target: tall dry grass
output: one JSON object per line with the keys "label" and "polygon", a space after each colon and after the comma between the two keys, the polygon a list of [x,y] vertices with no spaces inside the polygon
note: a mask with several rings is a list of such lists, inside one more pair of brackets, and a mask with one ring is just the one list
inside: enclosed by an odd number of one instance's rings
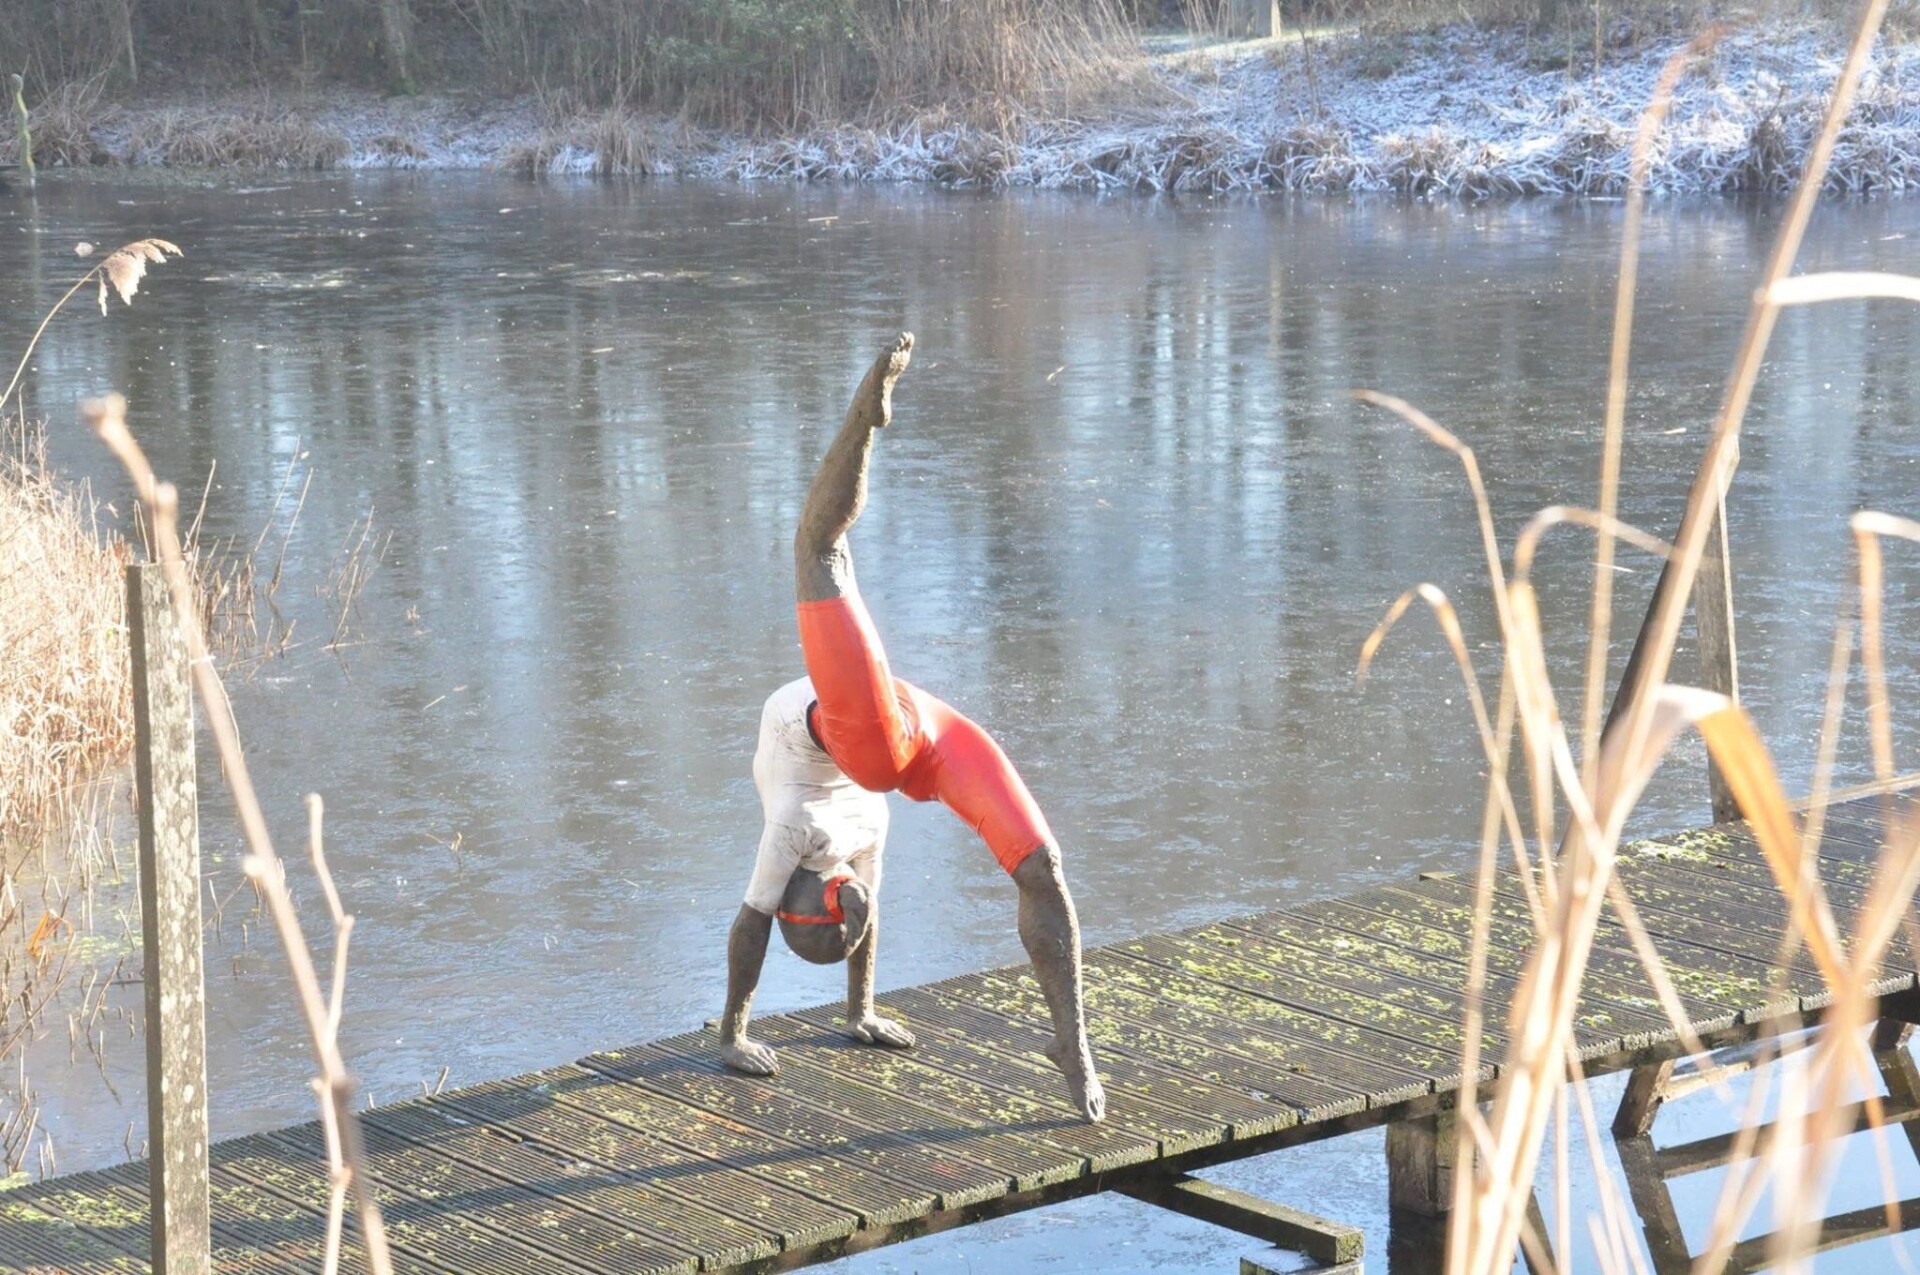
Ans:
{"label": "tall dry grass", "polygon": [[[68,303],[91,288],[104,315],[110,293],[131,304],[149,267],[179,253],[172,244],[149,238],[102,255],[78,276],[29,335],[11,378],[0,389],[0,1078],[0,1177],[19,1170],[37,1152],[42,1173],[54,1167],[52,1145],[39,1126],[33,1079],[16,1060],[27,1043],[45,1034],[53,1007],[65,1009],[76,1061],[82,1045],[104,1069],[105,990],[120,974],[76,959],[76,947],[102,924],[93,907],[96,884],[123,875],[116,838],[122,830],[133,729],[123,570],[148,538],[139,522],[124,536],[85,483],[71,484],[48,464],[45,431],[12,408],[40,342]],[[259,649],[253,562],[260,546],[202,542],[196,517],[185,548],[193,607],[226,659]],[[77,972],[82,981],[76,1005],[59,999]]]}
{"label": "tall dry grass", "polygon": [[46,462],[44,431],[11,418],[0,422],[0,654],[0,844],[29,840],[65,814],[75,785],[131,748],[132,720],[126,649],[123,568],[133,558],[127,542],[103,532],[91,493],[59,482]]}
{"label": "tall dry grass", "polygon": [[[1613,873],[1625,824],[1650,777],[1680,734],[1697,729],[1762,848],[1786,907],[1780,964],[1804,952],[1832,994],[1802,1065],[1781,1071],[1774,1124],[1759,1125],[1764,1092],[1744,1112],[1743,1150],[1753,1154],[1728,1174],[1696,1273],[1721,1270],[1762,1196],[1770,1192],[1775,1216],[1767,1257],[1785,1269],[1799,1269],[1813,1249],[1842,1136],[1853,1129],[1846,1099],[1854,1086],[1876,1094],[1878,1078],[1865,1034],[1878,1008],[1868,988],[1920,885],[1920,829],[1893,819],[1854,933],[1842,934],[1812,866],[1856,642],[1868,695],[1868,730],[1876,778],[1891,782],[1895,769],[1881,630],[1882,538],[1920,539],[1920,523],[1866,510],[1855,517],[1858,600],[1836,623],[1828,710],[1822,728],[1811,817],[1801,826],[1754,722],[1728,696],[1668,681],[1679,627],[1736,466],[1741,428],[1781,308],[1870,295],[1920,301],[1920,280],[1869,274],[1792,275],[1800,243],[1885,10],[1885,0],[1868,0],[1758,287],[1708,445],[1671,546],[1616,521],[1639,228],[1649,152],[1670,95],[1700,47],[1675,58],[1663,76],[1637,142],[1620,274],[1597,509],[1546,509],[1527,525],[1504,560],[1472,449],[1407,404],[1378,394],[1364,397],[1397,413],[1461,462],[1476,506],[1503,647],[1497,693],[1489,704],[1448,597],[1427,585],[1399,598],[1361,652],[1363,673],[1389,629],[1418,601],[1432,609],[1462,670],[1489,774],[1477,886],[1457,1164],[1446,1267],[1456,1275],[1507,1272],[1521,1250],[1544,1255],[1546,1241],[1527,1220],[1548,1132],[1563,1146],[1575,1110],[1594,1149],[1602,1138],[1573,1048],[1572,1025],[1596,929],[1609,906],[1630,935],[1682,1039],[1699,1052],[1664,968]],[[1570,718],[1551,679],[1530,569],[1542,536],[1564,522],[1588,527],[1598,538],[1580,711]],[[1509,1049],[1489,1090],[1475,1084],[1494,875],[1504,860],[1518,867],[1533,913],[1536,939],[1505,1017]],[[1612,634],[1611,562],[1621,538],[1667,558],[1612,725],[1603,727],[1604,680]],[[1585,1220],[1603,1270],[1637,1269],[1640,1253],[1598,1153],[1599,1212]],[[1556,1199],[1567,1200],[1565,1155],[1553,1165]],[[1563,1261],[1574,1225],[1563,1209],[1558,1238]],[[1527,794],[1532,826],[1523,823],[1516,788]],[[1869,1122],[1879,1123],[1879,1099],[1867,1098]]]}
{"label": "tall dry grass", "polygon": [[214,661],[200,610],[181,523],[178,491],[159,480],[126,423],[124,399],[114,395],[84,403],[83,411],[95,433],[127,471],[152,532],[153,558],[160,565],[187,650],[190,680],[216,747],[247,850],[242,870],[258,892],[281,941],[297,1003],[305,1021],[319,1075],[312,1080],[328,1152],[331,1187],[323,1271],[333,1275],[340,1261],[346,1203],[352,1198],[371,1275],[390,1275],[391,1264],[382,1216],[364,1156],[354,1103],[357,1087],[339,1046],[349,947],[355,918],[345,912],[324,854],[322,801],[317,793],[307,797],[309,854],[335,933],[330,983],[323,988],[252,780],[230,701]]}
{"label": "tall dry grass", "polygon": [[[559,119],[609,108],[640,109],[730,128],[786,127],[900,111],[1045,109],[1107,92],[1123,68],[1114,53],[1130,49],[1134,28],[1118,0],[746,0],[347,0],[327,5],[279,5],[257,0],[198,0],[187,7],[122,0],[16,0],[0,28],[0,65],[23,69],[35,104],[67,93],[88,101],[153,81],[155,71],[194,84],[289,83],[297,91],[339,82],[412,92],[417,84],[546,93],[560,101]],[[47,124],[65,138],[76,134],[57,121],[82,114],[47,109]]]}

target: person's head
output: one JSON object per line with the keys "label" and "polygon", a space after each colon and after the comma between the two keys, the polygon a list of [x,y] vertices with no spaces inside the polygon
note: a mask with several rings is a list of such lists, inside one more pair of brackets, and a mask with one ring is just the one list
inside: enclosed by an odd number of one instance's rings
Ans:
{"label": "person's head", "polygon": [[850,875],[823,876],[804,867],[793,872],[776,915],[783,938],[796,955],[813,964],[832,964],[844,960],[866,935],[871,912],[867,887]]}

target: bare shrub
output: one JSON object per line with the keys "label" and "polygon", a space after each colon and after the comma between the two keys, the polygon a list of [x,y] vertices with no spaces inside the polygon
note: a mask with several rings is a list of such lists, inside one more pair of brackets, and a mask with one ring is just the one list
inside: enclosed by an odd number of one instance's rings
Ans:
{"label": "bare shrub", "polygon": [[175,166],[310,169],[329,169],[347,158],[352,149],[347,139],[291,112],[263,108],[246,114],[171,111],[141,118],[133,128],[127,147],[133,156]]}
{"label": "bare shrub", "polygon": [[72,785],[123,754],[131,745],[132,725],[121,569],[132,559],[128,544],[99,530],[97,505],[86,488],[72,489],[57,482],[46,464],[44,431],[14,419],[0,422],[0,649],[0,835],[0,842],[36,835],[63,810]]}

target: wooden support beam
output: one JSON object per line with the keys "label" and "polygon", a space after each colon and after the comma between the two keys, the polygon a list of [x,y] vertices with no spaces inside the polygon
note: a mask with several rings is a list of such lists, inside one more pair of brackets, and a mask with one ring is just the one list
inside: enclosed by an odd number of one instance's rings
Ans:
{"label": "wooden support beam", "polygon": [[1231,1229],[1334,1266],[1358,1261],[1363,1255],[1364,1233],[1358,1229],[1182,1173],[1146,1176],[1115,1188],[1127,1196],[1206,1222]]}
{"label": "wooden support beam", "polygon": [[1451,1109],[1428,1117],[1398,1121],[1387,1126],[1386,1151],[1389,1174],[1390,1205],[1428,1217],[1441,1217],[1451,1210],[1457,1139],[1457,1116]]}
{"label": "wooden support beam", "polygon": [[[1737,445],[1730,455],[1720,481],[1718,503],[1695,580],[1693,598],[1704,686],[1738,698],[1737,665],[1734,637],[1732,579],[1727,552],[1724,497],[1740,459]],[[1607,715],[1603,735],[1610,735],[1644,680],[1652,620],[1675,585],[1670,563],[1664,563]],[[1736,804],[1710,761],[1709,782],[1716,822],[1739,817]]]}
{"label": "wooden support beam", "polygon": [[1283,1250],[1276,1248],[1271,1257],[1266,1252],[1244,1255],[1240,1259],[1240,1275],[1364,1275],[1363,1263],[1359,1260],[1334,1265],[1320,1264],[1303,1269],[1290,1264],[1284,1267],[1277,1263],[1288,1254]]}
{"label": "wooden support beam", "polygon": [[186,648],[160,567],[148,564],[127,567],[127,614],[131,649],[146,1026],[151,1262],[154,1275],[203,1275],[210,1270],[209,1185],[200,877],[193,713]]}
{"label": "wooden support beam", "polygon": [[1655,1275],[1683,1275],[1691,1270],[1692,1260],[1684,1232],[1663,1175],[1655,1163],[1656,1152],[1650,1136],[1616,1137],[1616,1149],[1635,1212],[1640,1217]]}
{"label": "wooden support beam", "polygon": [[1668,1089],[1676,1060],[1669,1060],[1637,1068],[1632,1071],[1612,1124],[1612,1130],[1617,1139],[1648,1136],[1659,1110],[1669,1096]]}
{"label": "wooden support beam", "polygon": [[[1725,492],[1722,488],[1715,519],[1700,564],[1693,595],[1701,686],[1739,702],[1732,568],[1729,555]],[[1713,820],[1717,823],[1741,818],[1739,806],[1723,775],[1710,758],[1708,777]]]}

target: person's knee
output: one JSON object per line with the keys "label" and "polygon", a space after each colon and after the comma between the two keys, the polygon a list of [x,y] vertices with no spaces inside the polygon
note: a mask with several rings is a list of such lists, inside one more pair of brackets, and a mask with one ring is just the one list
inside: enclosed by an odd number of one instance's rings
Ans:
{"label": "person's knee", "polygon": [[853,579],[851,558],[843,540],[818,549],[797,539],[795,547],[795,572],[799,598],[821,600],[846,596],[851,593]]}
{"label": "person's knee", "polygon": [[1037,846],[1027,853],[1011,870],[1012,877],[1023,894],[1064,892],[1065,884],[1064,871],[1059,848],[1050,841]]}

